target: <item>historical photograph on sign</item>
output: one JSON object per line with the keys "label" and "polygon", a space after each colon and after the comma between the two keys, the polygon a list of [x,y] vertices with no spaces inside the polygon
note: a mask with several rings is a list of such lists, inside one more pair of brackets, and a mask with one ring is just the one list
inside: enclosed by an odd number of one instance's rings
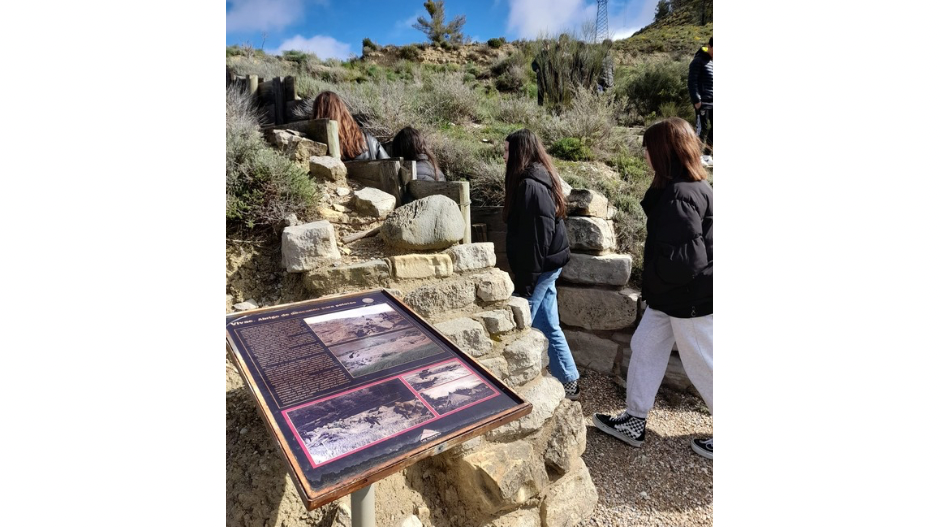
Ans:
{"label": "historical photograph on sign", "polygon": [[496,394],[483,380],[473,374],[429,389],[419,393],[439,414],[445,414],[460,408],[465,407]]}
{"label": "historical photograph on sign", "polygon": [[423,332],[416,328],[412,328],[366,338],[330,347],[331,352],[343,365],[352,377],[359,377],[372,373],[385,370],[420,359],[442,353],[442,349],[431,341]]}
{"label": "historical photograph on sign", "polygon": [[468,376],[473,374],[463,364],[458,361],[454,360],[445,363],[434,365],[403,377],[407,383],[413,387],[415,391],[427,390],[436,386]]}
{"label": "historical photograph on sign", "polygon": [[286,411],[286,415],[316,466],[395,435],[428,421],[436,416],[397,378]]}
{"label": "historical photograph on sign", "polygon": [[329,346],[348,341],[412,327],[409,322],[389,305],[384,303],[303,319],[325,345]]}

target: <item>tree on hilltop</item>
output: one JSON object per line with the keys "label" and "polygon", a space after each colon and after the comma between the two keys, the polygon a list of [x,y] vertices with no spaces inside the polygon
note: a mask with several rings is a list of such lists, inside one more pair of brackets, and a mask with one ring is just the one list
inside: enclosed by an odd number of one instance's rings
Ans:
{"label": "tree on hilltop", "polygon": [[466,21],[465,15],[460,15],[456,17],[448,23],[445,23],[444,4],[443,0],[436,1],[428,0],[423,4],[431,18],[430,22],[423,16],[419,17],[413,27],[424,33],[430,41],[436,44],[462,44],[464,37],[461,30]]}

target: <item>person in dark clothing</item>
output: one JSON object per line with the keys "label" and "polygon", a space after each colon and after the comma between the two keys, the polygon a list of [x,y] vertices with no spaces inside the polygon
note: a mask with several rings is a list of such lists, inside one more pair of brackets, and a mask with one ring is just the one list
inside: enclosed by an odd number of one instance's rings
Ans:
{"label": "person in dark clothing", "polygon": [[[672,348],[676,343],[686,373],[712,413],[713,327],[712,245],[713,193],[700,159],[701,142],[688,122],[680,118],[671,118],[652,125],[644,134],[643,143],[647,162],[654,172],[653,182],[640,203],[648,218],[642,278],[642,297],[648,306],[631,340],[632,353],[627,374],[626,393],[626,409],[618,415],[595,413],[592,420],[599,429],[635,447],[640,447],[644,443],[646,419],[665,374]],[[713,438],[692,440],[693,451],[712,460]]]}
{"label": "person in dark clothing", "polygon": [[688,83],[689,94],[696,113],[696,128],[699,137],[707,146],[709,153],[713,155],[713,139],[712,135],[713,119],[713,36],[706,46],[697,51],[689,66]]}
{"label": "person in dark clothing", "polygon": [[341,161],[360,160],[388,159],[390,157],[375,137],[362,131],[351,115],[344,102],[339,95],[331,91],[324,91],[317,95],[312,104],[311,119],[327,118],[337,122],[341,156]]}
{"label": "person in dark clothing", "polygon": [[540,330],[548,339],[549,371],[563,384],[567,399],[576,400],[580,397],[579,374],[565,336],[560,327],[555,283],[563,267],[570,259],[570,250],[564,220],[567,206],[560,179],[542,144],[535,134],[525,128],[509,134],[506,140],[504,154],[506,168],[503,219],[507,224],[506,249],[509,264],[514,276],[514,296],[527,298],[530,308],[533,328]]}
{"label": "person in dark clothing", "polygon": [[417,130],[409,126],[399,131],[395,136],[392,143],[392,151],[396,157],[401,157],[408,161],[416,161],[416,167],[417,171],[416,178],[423,181],[445,181],[445,176],[436,163],[436,159],[431,151],[426,146],[422,136]]}

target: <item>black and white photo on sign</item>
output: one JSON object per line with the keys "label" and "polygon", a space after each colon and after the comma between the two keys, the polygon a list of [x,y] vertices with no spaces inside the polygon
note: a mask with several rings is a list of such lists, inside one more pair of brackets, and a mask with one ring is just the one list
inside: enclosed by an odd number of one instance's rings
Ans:
{"label": "black and white photo on sign", "polygon": [[397,378],[287,411],[287,417],[293,426],[314,463],[320,464],[358,449],[388,438],[434,418],[433,413]]}
{"label": "black and white photo on sign", "polygon": [[491,396],[495,393],[484,381],[475,375],[471,375],[431,388],[419,393],[439,414],[444,414],[466,406]]}
{"label": "black and white photo on sign", "polygon": [[386,370],[397,366],[442,353],[443,349],[434,343],[422,332],[417,327],[361,339],[330,347],[330,351],[342,364],[352,377],[359,377],[372,373]]}
{"label": "black and white photo on sign", "polygon": [[324,344],[328,346],[348,341],[412,327],[408,321],[388,304],[383,302],[378,304],[306,318],[304,320]]}
{"label": "black and white photo on sign", "polygon": [[445,363],[432,366],[404,376],[405,381],[417,391],[427,390],[436,386],[453,381],[473,374],[464,365],[457,361],[451,361]]}

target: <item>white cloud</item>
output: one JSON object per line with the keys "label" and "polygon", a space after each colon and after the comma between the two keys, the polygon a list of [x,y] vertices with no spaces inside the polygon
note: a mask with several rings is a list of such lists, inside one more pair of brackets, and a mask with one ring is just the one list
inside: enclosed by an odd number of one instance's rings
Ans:
{"label": "white cloud", "polygon": [[326,0],[228,0],[226,5],[230,5],[226,14],[226,32],[280,30],[294,23],[301,21],[303,17],[305,3],[312,3],[322,5],[328,4]]}
{"label": "white cloud", "polygon": [[416,31],[413,27],[419,17],[423,15],[427,18],[426,10],[418,10],[409,18],[397,20],[394,24],[392,34],[394,36],[399,36],[403,34],[407,31]]}
{"label": "white cloud", "polygon": [[294,50],[315,53],[319,59],[335,58],[344,60],[353,54],[350,44],[338,41],[330,36],[318,35],[308,38],[298,35],[286,40],[276,49],[275,54],[279,54],[289,50]]}
{"label": "white cloud", "polygon": [[579,32],[585,22],[594,22],[596,17],[596,4],[587,0],[555,0],[548,6],[544,0],[509,0],[510,7],[507,25],[507,32],[512,33],[521,38],[535,38],[545,34],[553,35],[566,31],[572,31]]}
{"label": "white cloud", "polygon": [[614,6],[611,6],[608,14],[608,23],[610,38],[614,40],[629,38],[634,33],[653,22],[654,13],[658,0],[644,0],[640,1],[634,0],[626,2],[617,12],[613,11]]}
{"label": "white cloud", "polygon": [[[508,0],[510,5],[507,27],[507,32],[521,38],[536,38],[543,34],[554,35],[567,31],[579,36],[585,23],[595,24],[598,6],[595,0],[558,0],[548,3],[543,0]],[[608,4],[608,33],[613,40],[627,38],[640,29],[652,22],[657,0],[628,0],[622,3],[615,0]]]}

